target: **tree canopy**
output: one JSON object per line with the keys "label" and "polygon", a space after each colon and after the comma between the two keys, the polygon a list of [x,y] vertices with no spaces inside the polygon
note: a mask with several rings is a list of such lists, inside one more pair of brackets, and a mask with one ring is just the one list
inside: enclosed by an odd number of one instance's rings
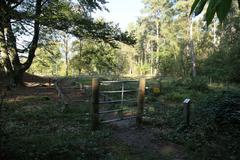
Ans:
{"label": "tree canopy", "polygon": [[[55,30],[60,30],[80,38],[84,37],[102,40],[114,46],[116,41],[120,41],[129,44],[134,44],[135,42],[134,38],[127,33],[123,33],[116,25],[102,21],[95,21],[91,16],[91,12],[97,9],[105,9],[106,0],[80,0],[76,1],[64,0],[13,0],[9,1],[3,0],[0,3],[0,48],[2,60],[2,63],[7,74],[12,79],[12,83],[16,84],[20,82],[23,74],[31,65],[35,56],[35,52],[38,46],[39,39],[44,37],[46,32],[51,32]],[[18,57],[23,54],[27,56],[26,60],[22,60]]]}

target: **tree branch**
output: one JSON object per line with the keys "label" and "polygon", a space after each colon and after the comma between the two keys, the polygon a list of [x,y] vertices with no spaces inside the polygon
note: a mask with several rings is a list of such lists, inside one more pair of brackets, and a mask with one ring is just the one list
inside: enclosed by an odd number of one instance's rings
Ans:
{"label": "tree branch", "polygon": [[50,0],[46,0],[41,4],[41,8],[42,7]]}
{"label": "tree branch", "polygon": [[20,2],[16,1],[18,2],[13,6],[10,8],[13,9],[19,6],[23,1],[23,0],[18,1]]}

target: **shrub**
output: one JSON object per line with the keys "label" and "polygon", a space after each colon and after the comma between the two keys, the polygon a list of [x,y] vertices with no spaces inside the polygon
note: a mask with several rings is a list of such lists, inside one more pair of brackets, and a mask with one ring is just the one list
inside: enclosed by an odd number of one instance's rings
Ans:
{"label": "shrub", "polygon": [[171,93],[167,93],[165,96],[166,99],[170,101],[177,102],[182,102],[182,99],[183,101],[186,97],[190,97],[186,94],[181,92],[170,92]]}
{"label": "shrub", "polygon": [[203,91],[208,90],[207,79],[204,77],[197,77],[192,79],[188,82],[188,83],[187,85],[189,89],[192,89],[198,91]]}
{"label": "shrub", "polygon": [[224,92],[217,95],[211,95],[205,99],[200,102],[195,109],[194,119],[192,131],[188,138],[190,139],[186,144],[194,144],[191,148],[198,152],[199,155],[204,159],[218,159],[227,160],[225,159],[236,160],[240,155],[239,151],[240,149],[240,114],[240,93],[234,92]]}
{"label": "shrub", "polygon": [[203,91],[208,90],[208,84],[207,86],[208,82],[207,79],[204,77],[199,77],[201,76],[194,78],[189,78],[179,79],[172,82],[171,86],[176,88],[177,87],[183,87],[187,89],[190,89],[198,91]]}

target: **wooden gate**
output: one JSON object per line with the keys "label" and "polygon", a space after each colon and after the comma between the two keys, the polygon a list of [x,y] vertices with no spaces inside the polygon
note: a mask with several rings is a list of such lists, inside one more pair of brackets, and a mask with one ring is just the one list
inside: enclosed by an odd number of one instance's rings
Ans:
{"label": "wooden gate", "polygon": [[[144,105],[145,87],[145,80],[146,79],[142,78],[138,81],[129,80],[127,81],[100,81],[96,78],[95,78],[93,79],[92,80],[92,104],[91,113],[92,125],[92,129],[95,130],[99,128],[100,123],[107,123],[136,118],[136,123],[138,126],[142,124],[143,109]],[[104,105],[111,105],[120,104],[120,106],[123,106],[127,104],[132,104],[135,103],[137,104],[136,112],[134,115],[128,116],[124,115],[122,111],[128,110],[123,108],[122,107],[117,109],[102,109],[101,106]],[[101,120],[100,117],[103,114],[111,114],[114,113],[120,113],[121,116],[117,118],[105,120]],[[104,86],[109,86],[110,84],[115,85],[120,85],[121,89],[115,90],[103,90]],[[130,84],[132,83],[139,83],[138,88],[132,89],[127,89],[127,85],[125,84]],[[138,93],[131,99],[127,99],[125,95],[129,94],[131,93]],[[119,99],[115,99],[109,96],[110,95],[119,95],[120,93],[120,97]]]}

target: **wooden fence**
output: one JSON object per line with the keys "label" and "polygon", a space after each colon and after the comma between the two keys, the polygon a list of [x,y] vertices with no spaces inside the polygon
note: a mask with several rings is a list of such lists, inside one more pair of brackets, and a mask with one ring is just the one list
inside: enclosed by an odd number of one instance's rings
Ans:
{"label": "wooden fence", "polygon": [[63,110],[69,106],[71,105],[78,104],[78,105],[83,102],[84,103],[89,103],[90,101],[90,95],[88,94],[88,90],[90,91],[91,86],[87,85],[79,84],[76,86],[69,86],[65,84],[64,83],[64,82],[68,82],[68,79],[64,78],[65,79],[60,79],[56,80],[54,84],[57,91],[57,94],[59,98],[59,100],[63,107]]}

